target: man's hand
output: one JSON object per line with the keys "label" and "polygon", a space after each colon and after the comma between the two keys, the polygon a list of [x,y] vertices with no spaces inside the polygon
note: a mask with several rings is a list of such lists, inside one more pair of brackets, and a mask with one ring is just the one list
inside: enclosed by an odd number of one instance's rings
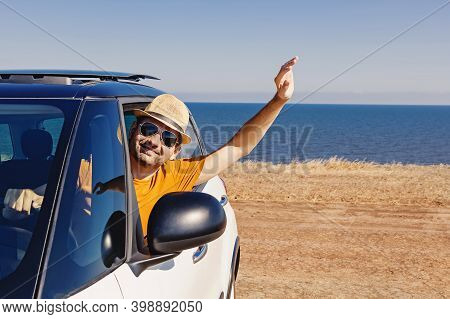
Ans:
{"label": "man's hand", "polygon": [[81,159],[81,160],[78,177],[77,182],[77,188],[83,191],[88,194],[92,194],[92,163],[93,163],[92,159],[92,155],[91,153],[88,160],[84,159]]}
{"label": "man's hand", "polygon": [[94,187],[92,193],[98,195],[105,193],[103,192],[110,191],[115,191],[125,193],[125,177],[122,175],[104,183],[102,182],[98,182]]}
{"label": "man's hand", "polygon": [[32,207],[36,209],[40,209],[43,201],[43,196],[36,194],[35,190],[27,189],[9,189],[6,194],[4,199],[4,203],[5,209],[11,209],[16,211],[20,213],[25,213],[29,215]]}
{"label": "man's hand", "polygon": [[299,61],[297,56],[296,56],[290,60],[283,65],[280,70],[278,74],[274,79],[277,90],[277,95],[280,99],[288,101],[292,96],[294,89],[294,81],[292,69],[295,64]]}
{"label": "man's hand", "polygon": [[101,182],[98,182],[94,187],[92,191],[92,193],[98,195],[103,194],[107,189],[108,191],[107,185]]}
{"label": "man's hand", "polygon": [[277,88],[277,92],[273,99],[266,104],[259,112],[243,125],[233,138],[220,148],[207,156],[201,173],[197,181],[197,185],[206,181],[215,176],[234,163],[251,152],[262,139],[278,115],[285,104],[292,96],[294,90],[293,67],[298,62],[298,57],[296,56],[283,65],[275,79],[275,83]]}

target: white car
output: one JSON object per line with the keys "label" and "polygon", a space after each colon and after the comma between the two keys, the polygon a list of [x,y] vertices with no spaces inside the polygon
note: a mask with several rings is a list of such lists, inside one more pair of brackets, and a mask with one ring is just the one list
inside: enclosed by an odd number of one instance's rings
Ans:
{"label": "white car", "polygon": [[[136,83],[141,79],[153,79],[149,76],[123,73],[83,71],[9,70],[0,72],[0,298],[233,298],[235,280],[238,272],[240,248],[234,212],[228,200],[224,183],[218,176],[189,192],[168,194],[160,199],[152,212],[148,226],[147,240],[144,239],[130,169],[127,140],[127,129],[134,119],[126,110],[142,108],[163,91]],[[207,153],[192,116],[188,132],[193,141],[183,149],[181,157],[191,157]],[[22,212],[20,207],[4,207],[5,197],[12,192],[32,194],[33,207],[30,213]],[[123,181],[126,193],[112,190],[96,195],[95,185],[124,175]]]}

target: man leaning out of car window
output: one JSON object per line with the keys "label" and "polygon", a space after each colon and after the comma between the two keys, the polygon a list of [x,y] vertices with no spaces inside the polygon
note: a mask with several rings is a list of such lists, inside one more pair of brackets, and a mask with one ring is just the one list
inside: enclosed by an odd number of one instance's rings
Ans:
{"label": "man leaning out of car window", "polygon": [[[189,121],[189,112],[187,106],[175,96],[168,94],[164,94],[157,97],[143,110],[132,110],[137,118],[130,129],[129,140],[129,147],[131,170],[144,234],[146,234],[147,222],[153,207],[160,197],[168,193],[178,191],[191,191],[194,186],[206,182],[252,151],[264,136],[286,103],[292,96],[294,89],[293,68],[299,57],[294,57],[283,65],[274,80],[277,92],[273,98],[255,115],[243,125],[240,129],[227,143],[208,155],[187,159],[176,159],[183,145],[189,143],[191,139],[185,132]],[[28,193],[27,200],[19,190],[10,190],[5,198],[5,208],[28,213],[32,207],[39,207],[42,201],[43,187],[37,190],[21,190]],[[123,191],[123,176],[103,183],[98,182],[92,190],[95,194],[99,195],[108,190]]]}

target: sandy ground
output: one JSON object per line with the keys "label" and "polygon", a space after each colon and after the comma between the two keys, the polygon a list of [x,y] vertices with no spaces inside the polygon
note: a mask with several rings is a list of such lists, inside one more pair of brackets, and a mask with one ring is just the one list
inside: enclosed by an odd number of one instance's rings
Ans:
{"label": "sandy ground", "polygon": [[232,203],[236,212],[241,240],[241,265],[236,287],[236,298],[450,298],[450,238],[449,234],[450,216],[450,209],[428,209],[409,207],[391,207],[342,205],[313,205],[294,203],[275,203],[244,201],[236,201]]}
{"label": "sandy ground", "polygon": [[239,298],[450,298],[450,166],[381,165],[333,161],[324,163],[311,163],[310,167],[299,171],[284,169],[280,170],[249,169],[242,166],[234,167],[223,175],[237,217],[241,246],[241,261],[235,296]]}

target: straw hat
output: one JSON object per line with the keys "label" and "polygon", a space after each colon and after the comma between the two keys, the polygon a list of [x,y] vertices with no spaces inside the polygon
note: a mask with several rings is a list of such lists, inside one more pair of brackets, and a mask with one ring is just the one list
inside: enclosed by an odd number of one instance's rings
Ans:
{"label": "straw hat", "polygon": [[148,104],[144,110],[136,109],[132,110],[133,114],[139,117],[148,117],[153,118],[181,134],[182,138],[182,144],[186,144],[190,143],[191,139],[186,133],[186,131],[189,121],[189,111],[186,105],[181,100],[170,94],[163,94],[158,96],[149,104]]}

